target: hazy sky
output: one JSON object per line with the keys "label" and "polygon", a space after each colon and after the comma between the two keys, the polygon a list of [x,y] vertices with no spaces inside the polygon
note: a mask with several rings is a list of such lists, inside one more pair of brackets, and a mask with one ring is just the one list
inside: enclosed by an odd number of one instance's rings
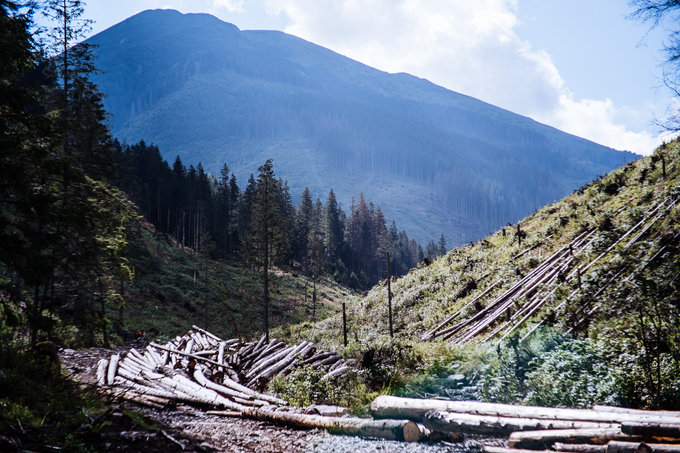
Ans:
{"label": "hazy sky", "polygon": [[362,0],[89,0],[86,9],[86,15],[94,21],[94,34],[142,10],[156,8],[172,8],[184,12],[208,12],[243,29],[277,29],[293,34],[372,66],[390,72],[407,72],[460,92],[611,147],[648,155],[661,140],[660,129],[653,122],[665,116],[673,97],[660,81],[663,54],[660,50],[668,32],[662,28],[648,33],[648,26],[626,18],[632,12],[626,0]]}

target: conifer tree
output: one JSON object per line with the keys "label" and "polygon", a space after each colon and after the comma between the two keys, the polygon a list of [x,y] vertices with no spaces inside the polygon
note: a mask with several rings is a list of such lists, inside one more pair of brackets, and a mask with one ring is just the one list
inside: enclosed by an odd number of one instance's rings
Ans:
{"label": "conifer tree", "polygon": [[253,258],[262,268],[264,316],[264,326],[267,343],[269,339],[269,319],[270,289],[269,272],[272,261],[272,253],[280,249],[282,244],[288,239],[287,232],[289,226],[287,208],[282,181],[276,179],[274,174],[272,160],[269,159],[258,169],[259,173],[254,192],[251,219],[251,244],[253,251]]}
{"label": "conifer tree", "polygon": [[316,285],[319,278],[323,273],[325,268],[325,260],[326,256],[325,245],[325,233],[322,225],[323,207],[321,200],[317,199],[314,205],[310,223],[308,244],[307,259],[309,264],[309,268],[313,281],[313,293],[312,297],[313,311],[313,316],[316,317],[316,302],[317,300]]}
{"label": "conifer tree", "polygon": [[298,261],[302,263],[303,271],[307,275],[309,271],[309,245],[310,231],[313,213],[314,208],[310,191],[308,187],[305,187],[296,213],[295,220],[293,251],[294,258]]}
{"label": "conifer tree", "polygon": [[442,233],[439,239],[438,244],[438,256],[444,256],[447,252],[447,246],[445,238],[443,234],[444,233]]}
{"label": "conifer tree", "polygon": [[331,273],[335,272],[339,266],[339,260],[341,259],[342,253],[344,234],[344,226],[341,217],[341,211],[338,205],[334,191],[331,189],[329,193],[325,209],[325,237],[327,256],[326,260]]}

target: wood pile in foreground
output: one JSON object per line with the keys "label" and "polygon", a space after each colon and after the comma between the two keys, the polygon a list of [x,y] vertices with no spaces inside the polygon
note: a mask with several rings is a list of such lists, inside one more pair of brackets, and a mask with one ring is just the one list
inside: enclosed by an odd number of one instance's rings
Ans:
{"label": "wood pile in foreground", "polygon": [[274,340],[267,344],[263,338],[256,342],[243,343],[238,340],[224,340],[195,326],[187,334],[162,345],[152,343],[141,351],[130,349],[126,354],[115,354],[98,362],[97,379],[101,392],[158,409],[180,403],[206,409],[206,414],[256,419],[295,427],[325,429],[332,433],[406,441],[460,439],[468,434],[507,438],[509,448],[489,447],[488,453],[517,453],[540,450],[585,453],[680,453],[680,412],[630,410],[599,406],[591,410],[519,406],[468,401],[430,400],[380,396],[373,401],[371,410],[376,420],[342,416],[342,407],[318,408],[313,412],[289,407],[285,401],[262,391],[273,377],[290,373],[295,367],[306,366],[324,371],[323,379],[333,379],[346,373],[352,365],[335,353],[318,351],[311,342],[290,345]]}
{"label": "wood pile in foreground", "polygon": [[632,410],[605,406],[596,406],[591,410],[526,406],[518,406],[468,401],[457,401],[414,399],[389,396],[378,396],[371,405],[372,414],[378,418],[403,418],[419,423],[432,432],[447,433],[460,436],[471,434],[499,437],[507,437],[509,447],[484,447],[488,453],[521,453],[526,451],[547,450],[565,452],[592,453],[680,453],[680,412]]}
{"label": "wood pile in foreground", "polygon": [[[108,359],[99,360],[97,368],[97,381],[101,391],[115,397],[158,409],[181,403],[207,409],[206,414],[248,418],[305,428],[322,428],[334,433],[408,441],[421,439],[421,429],[413,422],[406,420],[376,420],[337,416],[344,409],[331,407],[331,411],[315,408],[316,414],[289,407],[285,401],[262,391],[275,376],[286,375],[296,367],[307,366],[324,371],[323,380],[336,378],[348,372],[352,364],[333,352],[317,351],[315,345],[307,341],[294,345],[288,345],[282,341],[273,340],[266,344],[264,336],[259,341],[243,343],[236,339],[224,340],[194,325],[188,333],[163,345],[151,343],[143,350],[130,349],[126,354],[114,354]],[[318,415],[328,413],[336,416]]]}

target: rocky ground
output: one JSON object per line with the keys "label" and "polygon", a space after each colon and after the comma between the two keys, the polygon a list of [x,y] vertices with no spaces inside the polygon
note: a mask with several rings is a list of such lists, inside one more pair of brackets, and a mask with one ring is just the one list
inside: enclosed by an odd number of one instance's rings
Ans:
{"label": "rocky ground", "polygon": [[[331,435],[321,430],[299,430],[251,420],[206,415],[202,410],[190,406],[180,405],[171,410],[160,410],[137,406],[128,402],[112,402],[112,410],[103,415],[106,427],[100,434],[102,446],[106,451],[143,451],[147,453],[176,451],[193,452],[213,452],[217,451],[247,453],[301,452],[320,453],[343,452],[363,453],[384,452],[396,452],[435,453],[473,451],[479,449],[479,444],[472,439],[462,443],[439,442],[435,444],[420,443],[416,444],[345,436]],[[115,352],[109,349],[94,348],[78,351],[66,349],[60,351],[60,359],[71,377],[85,387],[93,387],[96,380],[96,365],[99,359],[108,357]],[[145,421],[141,422],[130,415],[130,409],[145,416]]]}

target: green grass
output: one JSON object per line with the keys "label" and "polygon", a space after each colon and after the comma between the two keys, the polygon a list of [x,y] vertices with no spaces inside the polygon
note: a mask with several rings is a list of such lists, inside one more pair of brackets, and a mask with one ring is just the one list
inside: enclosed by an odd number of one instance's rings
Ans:
{"label": "green grass", "polygon": [[[155,329],[161,337],[170,337],[185,332],[195,323],[220,336],[229,338],[237,336],[234,324],[242,336],[249,338],[263,333],[263,302],[261,278],[261,271],[249,267],[244,263],[207,259],[196,255],[190,250],[180,248],[168,241],[160,239],[156,242],[153,234],[145,227],[130,237],[128,254],[136,272],[133,281],[124,285],[125,305],[123,311],[123,323],[129,334],[140,330],[148,332]],[[341,308],[341,302],[352,294],[350,290],[338,285],[328,278],[322,278],[317,283],[317,301],[315,313],[312,306],[313,281],[302,275],[275,269],[270,274],[271,301],[270,312],[270,325],[274,327],[325,318],[338,312]],[[117,307],[111,306],[108,314],[109,318],[118,320]]]}

